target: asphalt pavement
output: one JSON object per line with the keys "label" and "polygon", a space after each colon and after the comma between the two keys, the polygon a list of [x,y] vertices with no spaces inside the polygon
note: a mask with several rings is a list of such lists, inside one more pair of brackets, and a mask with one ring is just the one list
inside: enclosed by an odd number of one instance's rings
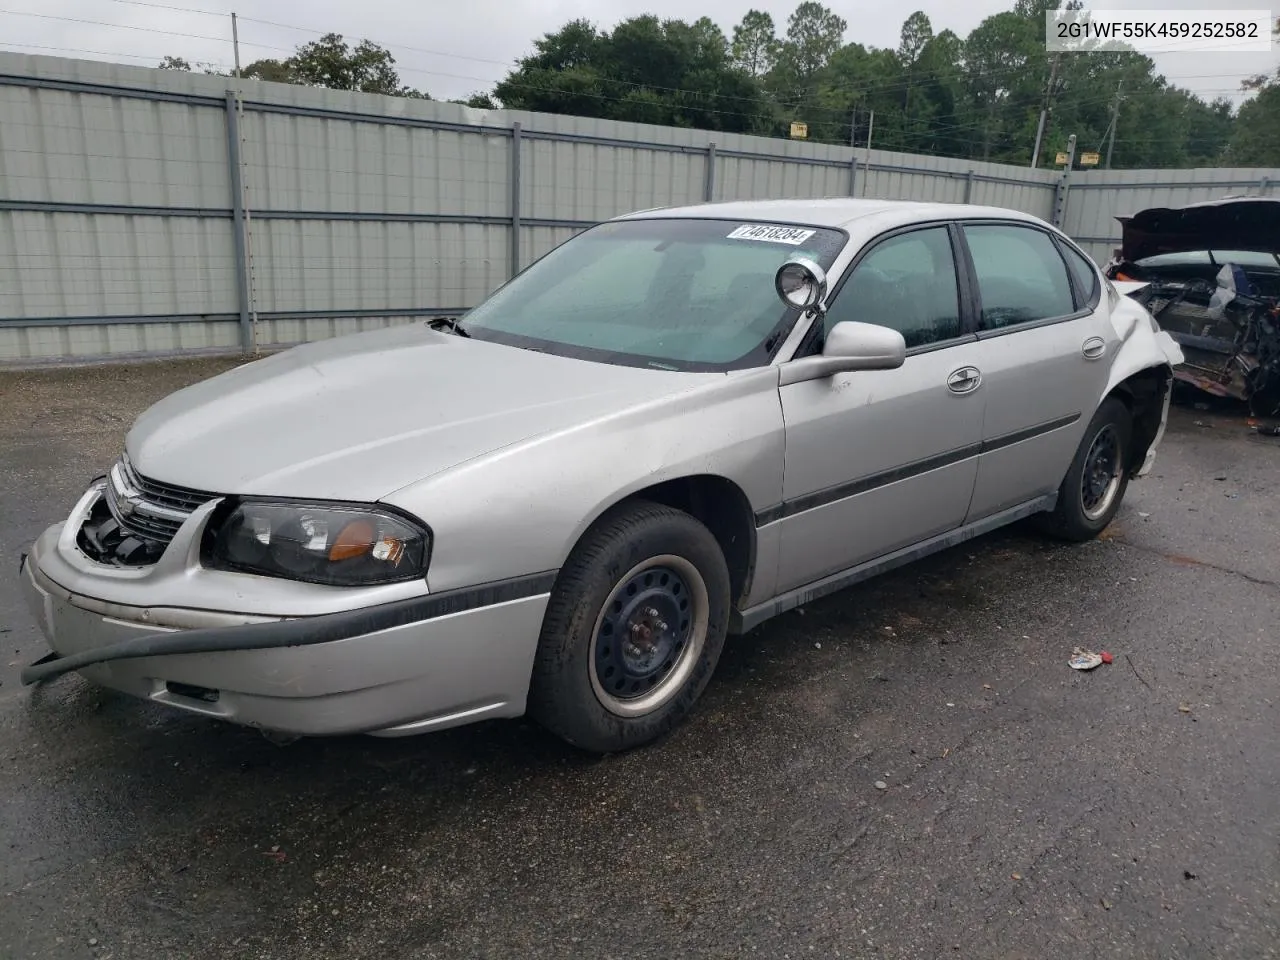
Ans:
{"label": "asphalt pavement", "polygon": [[[5,960],[199,958],[850,958],[1259,958],[1280,956],[1280,672],[1275,645],[1280,582],[1280,441],[1257,436],[1230,405],[1177,408],[1152,476],[1131,485],[1119,519],[1093,544],[1059,545],[1022,526],[987,536],[784,616],[731,643],[697,713],[666,741],[604,760],[581,755],[525,721],[494,722],[407,740],[347,738],[276,745],[252,731],[167,711],[66,677],[36,691],[19,686],[18,668],[45,651],[17,590],[17,554],[116,458],[129,422],[154,399],[231,364],[206,360],[0,373],[0,955]],[[1113,652],[1115,663],[1081,674],[1066,666],[1076,644]]]}

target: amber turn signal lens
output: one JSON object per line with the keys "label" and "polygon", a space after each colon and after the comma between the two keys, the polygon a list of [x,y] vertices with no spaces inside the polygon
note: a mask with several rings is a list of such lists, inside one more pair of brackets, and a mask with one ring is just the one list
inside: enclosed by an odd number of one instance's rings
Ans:
{"label": "amber turn signal lens", "polygon": [[349,522],[341,531],[329,551],[329,561],[337,561],[355,558],[368,553],[374,544],[375,530],[373,521],[362,519]]}

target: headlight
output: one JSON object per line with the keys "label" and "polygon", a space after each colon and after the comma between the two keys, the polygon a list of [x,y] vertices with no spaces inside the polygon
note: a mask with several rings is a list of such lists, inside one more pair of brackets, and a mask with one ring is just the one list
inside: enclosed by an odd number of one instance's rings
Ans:
{"label": "headlight", "polygon": [[207,567],[338,586],[361,586],[405,581],[425,577],[430,550],[430,532],[412,520],[382,507],[241,501],[233,504],[221,520],[212,518],[203,543],[202,560]]}

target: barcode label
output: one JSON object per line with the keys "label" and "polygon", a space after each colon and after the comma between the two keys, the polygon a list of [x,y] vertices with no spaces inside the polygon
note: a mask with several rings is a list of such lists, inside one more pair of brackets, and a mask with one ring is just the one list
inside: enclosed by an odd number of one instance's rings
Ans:
{"label": "barcode label", "polygon": [[792,227],[761,224],[744,224],[734,229],[726,238],[770,242],[798,246],[814,235],[815,231]]}

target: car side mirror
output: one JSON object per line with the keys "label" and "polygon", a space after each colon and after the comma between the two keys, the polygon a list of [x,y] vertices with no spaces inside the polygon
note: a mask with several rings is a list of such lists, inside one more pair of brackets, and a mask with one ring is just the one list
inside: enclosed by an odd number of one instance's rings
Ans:
{"label": "car side mirror", "polygon": [[834,325],[827,334],[822,354],[792,361],[780,366],[781,385],[828,377],[837,373],[864,370],[895,369],[905,363],[906,351],[905,340],[900,332],[884,326],[852,321],[842,321]]}

